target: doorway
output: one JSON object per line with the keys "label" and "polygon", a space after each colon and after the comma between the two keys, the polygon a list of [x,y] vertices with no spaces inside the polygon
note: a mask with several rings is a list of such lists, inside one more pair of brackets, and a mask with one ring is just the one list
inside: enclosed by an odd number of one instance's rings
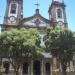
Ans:
{"label": "doorway", "polygon": [[23,74],[27,74],[26,75],[28,74],[28,64],[29,63],[25,62],[23,64]]}
{"label": "doorway", "polygon": [[5,72],[3,73],[8,74],[9,72],[9,66],[10,66],[9,62],[4,62],[3,68],[4,67],[5,68]]}
{"label": "doorway", "polygon": [[45,75],[50,75],[51,71],[50,67],[50,63],[46,63],[45,66]]}
{"label": "doorway", "polygon": [[40,72],[41,74],[40,69],[40,61],[36,60],[35,62],[34,60],[33,67],[33,75],[41,75]]}

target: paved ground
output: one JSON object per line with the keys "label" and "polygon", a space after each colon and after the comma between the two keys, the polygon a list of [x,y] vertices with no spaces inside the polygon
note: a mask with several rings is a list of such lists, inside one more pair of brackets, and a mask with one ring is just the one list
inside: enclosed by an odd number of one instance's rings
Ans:
{"label": "paved ground", "polygon": [[[67,73],[67,75],[75,75],[75,72],[69,72],[71,73]],[[10,73],[8,74],[1,74],[4,75],[16,75],[14,73]],[[63,75],[61,73],[57,73],[59,74],[54,73],[53,75]],[[21,74],[19,75],[23,75],[25,74]]]}
{"label": "paved ground", "polygon": [[16,75],[14,73],[10,73],[8,74],[2,74],[5,75]]}

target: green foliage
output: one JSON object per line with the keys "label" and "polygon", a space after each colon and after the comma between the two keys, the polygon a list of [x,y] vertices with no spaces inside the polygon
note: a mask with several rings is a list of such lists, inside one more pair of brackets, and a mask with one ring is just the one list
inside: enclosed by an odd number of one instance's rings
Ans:
{"label": "green foliage", "polygon": [[70,62],[68,61],[72,60],[74,51],[74,45],[75,47],[74,41],[75,39],[73,34],[70,30],[66,29],[61,29],[56,27],[56,28],[53,29],[53,28],[48,29],[47,32],[46,36],[44,37],[45,45],[48,51],[52,53],[52,55],[59,58],[59,59],[64,61],[65,62]]}
{"label": "green foliage", "polygon": [[36,58],[33,56],[37,56],[38,54],[37,50],[38,51],[41,50],[37,45],[36,43],[38,42],[39,45],[41,43],[37,41],[41,41],[40,40],[39,32],[35,29],[27,29],[23,28],[19,30],[17,29],[12,29],[8,31],[5,31],[0,34],[0,54],[9,56],[13,57],[17,57],[16,58],[19,59],[18,57],[30,57],[34,58],[32,57]]}
{"label": "green foliage", "polygon": [[[23,28],[21,29],[17,30],[19,29],[13,29],[6,31],[2,32],[0,35],[0,57],[10,57],[8,58],[10,63],[12,64],[16,73],[16,75],[17,75],[17,71],[18,72],[22,62],[23,62],[23,59],[25,62],[25,59],[28,60],[28,58],[34,59],[40,57],[40,52],[43,50],[39,47],[40,45],[40,39],[39,32],[35,29],[27,29]],[[9,58],[13,59],[11,61]]]}

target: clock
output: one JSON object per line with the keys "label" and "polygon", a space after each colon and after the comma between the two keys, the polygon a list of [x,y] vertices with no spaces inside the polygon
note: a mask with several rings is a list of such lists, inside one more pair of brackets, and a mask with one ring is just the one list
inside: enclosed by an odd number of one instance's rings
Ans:
{"label": "clock", "polygon": [[36,19],[34,23],[37,25],[39,25],[41,23],[39,19]]}
{"label": "clock", "polygon": [[62,21],[59,21],[58,24],[60,27],[64,27],[64,25]]}
{"label": "clock", "polygon": [[10,16],[9,19],[9,20],[11,23],[15,23],[16,21],[15,17],[14,16]]}

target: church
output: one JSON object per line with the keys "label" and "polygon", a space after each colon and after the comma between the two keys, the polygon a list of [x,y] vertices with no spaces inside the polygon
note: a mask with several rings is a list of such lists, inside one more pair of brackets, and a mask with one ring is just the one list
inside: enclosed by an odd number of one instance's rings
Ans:
{"label": "church", "polygon": [[31,16],[23,18],[23,0],[7,0],[6,10],[4,20],[4,24],[2,28],[4,28],[1,30],[5,30],[12,27],[14,28],[19,26],[24,27],[28,27],[35,28],[44,29],[53,25],[55,26],[56,25],[60,25],[62,27],[67,27],[67,21],[65,7],[67,5],[64,4],[64,0],[52,0],[52,2],[50,6],[49,5],[49,10],[47,11],[49,15],[49,19],[47,19],[42,16],[41,15],[39,12],[40,11],[38,7],[39,4],[37,2],[36,6],[37,4],[37,9],[35,10],[35,14],[34,14]]}
{"label": "church", "polygon": [[[56,27],[55,26],[63,27],[64,28],[68,27],[67,19],[66,16],[66,12],[65,8],[66,6],[64,2],[64,0],[52,0],[50,7],[49,5],[49,10],[47,11],[49,15],[49,19],[47,19],[42,16],[41,15],[39,11],[40,11],[38,7],[39,4],[37,2],[37,9],[35,10],[35,14],[31,15],[33,16],[25,17],[24,19],[23,14],[23,0],[6,0],[7,2],[5,15],[4,20],[2,27],[2,31],[7,30],[11,28],[19,28],[17,27],[23,28],[21,27],[30,28],[37,28],[40,33],[41,39],[41,46],[45,45],[44,44],[43,41],[43,37],[45,34],[45,30],[50,27],[52,26]],[[42,53],[43,57],[39,58],[40,59],[33,60],[30,62],[23,62],[23,65],[21,71],[20,69],[21,74],[28,75],[53,75],[52,72],[54,68],[53,66],[54,64],[55,66],[55,62],[53,65],[52,57],[52,55],[48,53]],[[10,65],[9,67],[11,71],[12,69],[12,68],[11,64],[7,63],[6,61],[8,61],[8,60],[4,58],[3,61],[4,62],[6,62],[5,64]]]}

